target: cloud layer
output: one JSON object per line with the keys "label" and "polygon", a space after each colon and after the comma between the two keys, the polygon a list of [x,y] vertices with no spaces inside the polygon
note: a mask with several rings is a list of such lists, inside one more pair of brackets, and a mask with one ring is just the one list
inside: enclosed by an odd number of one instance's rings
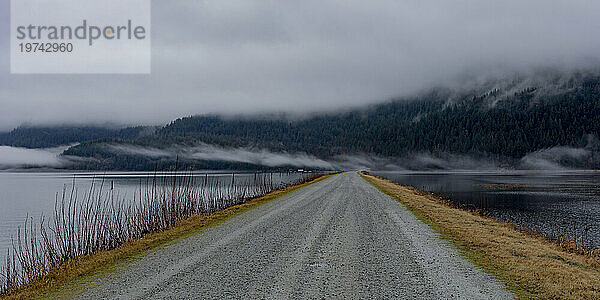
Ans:
{"label": "cloud layer", "polygon": [[65,147],[61,147],[45,149],[32,149],[4,146],[0,146],[0,169],[20,168],[27,167],[46,167],[57,168],[66,166],[69,162],[63,158],[58,156],[67,148]]}
{"label": "cloud layer", "polygon": [[325,160],[319,159],[311,155],[303,154],[274,153],[266,150],[254,150],[243,148],[231,148],[227,149],[210,145],[202,145],[194,147],[186,147],[174,146],[168,149],[160,149],[136,146],[108,144],[104,146],[113,153],[138,155],[156,158],[169,158],[174,160],[178,157],[183,159],[192,160],[221,161],[256,164],[270,167],[281,166],[286,166],[307,167],[329,169],[334,169],[333,165]]}
{"label": "cloud layer", "polygon": [[[411,170],[496,170],[501,169],[499,162],[489,159],[447,153],[435,156],[425,153],[411,153],[404,156],[395,158],[364,154],[341,155],[328,159],[323,159],[304,153],[278,153],[263,149],[239,148],[226,148],[204,144],[192,147],[174,145],[165,149],[119,144],[103,144],[104,149],[115,154],[143,156],[171,160],[181,159],[193,161],[221,161],[252,164],[270,167],[283,167],[311,168],[335,170],[386,170],[390,171]],[[508,168],[547,170],[560,170],[571,168],[585,167],[585,161],[589,160],[591,156],[600,153],[600,143],[596,137],[589,135],[587,145],[583,148],[577,148],[565,146],[559,146],[539,150],[528,154],[513,164]],[[69,146],[43,149],[32,149],[4,146],[0,146],[0,170],[7,169],[32,168],[67,168],[79,162],[93,159],[73,156],[65,156],[59,155]]]}
{"label": "cloud layer", "polygon": [[151,75],[43,75],[9,75],[9,0],[0,0],[0,51],[0,119],[0,128],[5,130],[24,122],[35,123],[160,123],[185,115],[215,112],[228,113],[275,111],[305,112],[337,109],[385,100],[390,97],[405,95],[437,85],[459,85],[467,79],[528,71],[533,68],[550,66],[568,69],[596,65],[600,59],[600,37],[595,29],[600,27],[600,2],[583,0],[477,1],[462,0],[406,1],[388,0],[366,1],[351,0],[265,1],[254,0],[226,1],[153,1],[152,19],[153,62]]}

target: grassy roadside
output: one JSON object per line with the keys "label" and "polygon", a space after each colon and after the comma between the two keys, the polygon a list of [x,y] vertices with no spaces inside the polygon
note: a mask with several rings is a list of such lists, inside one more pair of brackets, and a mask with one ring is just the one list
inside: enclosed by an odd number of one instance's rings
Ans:
{"label": "grassy roadside", "polygon": [[122,264],[159,248],[170,244],[189,236],[196,234],[209,227],[214,226],[245,212],[309,185],[323,180],[334,175],[324,175],[312,181],[272,192],[262,197],[256,198],[239,205],[232,206],[228,208],[208,214],[194,216],[180,222],[164,231],[149,234],[138,240],[129,242],[118,248],[108,251],[102,251],[67,262],[50,271],[48,275],[20,288],[1,298],[8,299],[55,298],[64,294],[74,293],[79,283],[98,275],[109,272]]}
{"label": "grassy roadside", "polygon": [[566,299],[600,299],[600,257],[597,253],[586,255],[571,253],[558,245],[547,241],[539,236],[517,230],[512,225],[481,216],[471,212],[452,207],[445,201],[435,196],[370,175],[361,173],[362,177],[382,191],[402,203],[416,215],[464,251],[466,255],[487,271],[493,274],[501,280],[521,298]]}

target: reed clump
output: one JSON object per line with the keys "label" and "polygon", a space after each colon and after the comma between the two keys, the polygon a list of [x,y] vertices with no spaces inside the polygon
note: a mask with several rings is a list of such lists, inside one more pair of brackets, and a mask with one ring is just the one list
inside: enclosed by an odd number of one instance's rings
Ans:
{"label": "reed clump", "polygon": [[230,181],[216,180],[208,175],[200,176],[190,171],[184,172],[173,171],[157,174],[140,184],[139,190],[132,199],[121,197],[117,191],[103,179],[98,182],[94,181],[86,192],[80,195],[74,186],[70,189],[65,188],[57,194],[52,218],[47,220],[43,214],[37,221],[33,218],[27,217],[23,226],[18,229],[11,248],[7,252],[6,260],[0,275],[0,295],[6,295],[36,280],[42,280],[54,269],[85,256],[102,251],[109,251],[150,234],[163,231],[178,223],[191,217],[225,209],[265,195],[275,190],[308,182],[323,175],[319,173],[302,173],[297,181],[286,183],[274,183],[272,173],[255,173],[252,179],[238,180],[233,173]]}

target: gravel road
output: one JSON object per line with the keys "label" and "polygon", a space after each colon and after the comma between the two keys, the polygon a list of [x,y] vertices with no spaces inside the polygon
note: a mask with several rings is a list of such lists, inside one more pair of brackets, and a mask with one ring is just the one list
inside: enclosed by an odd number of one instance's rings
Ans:
{"label": "gravel road", "polygon": [[212,299],[235,298],[253,299],[260,298],[350,298],[354,299],[427,298],[505,299],[514,297],[502,284],[462,257],[459,251],[420,221],[403,206],[378,190],[355,173],[350,172],[338,175],[309,186],[268,203],[194,236],[160,249],[122,267],[117,271],[82,285],[81,299],[112,298],[124,299],[141,298],[197,298]]}

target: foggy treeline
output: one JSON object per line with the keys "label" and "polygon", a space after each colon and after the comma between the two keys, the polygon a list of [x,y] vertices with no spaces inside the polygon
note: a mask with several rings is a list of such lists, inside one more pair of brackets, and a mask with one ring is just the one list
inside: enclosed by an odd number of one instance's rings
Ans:
{"label": "foggy treeline", "polygon": [[[433,168],[443,164],[435,161],[453,161],[457,156],[489,161],[494,165],[519,165],[527,167],[570,166],[581,168],[600,168],[600,159],[597,138],[600,134],[600,72],[594,71],[564,74],[546,73],[542,76],[518,78],[518,76],[487,82],[459,91],[446,88],[438,88],[411,98],[399,99],[386,103],[340,113],[321,114],[294,120],[283,116],[272,118],[246,116],[237,118],[213,115],[195,116],[178,119],[161,128],[137,127],[122,129],[120,134],[86,137],[80,133],[68,142],[83,142],[64,151],[65,156],[82,158],[72,167],[102,169],[150,169],[168,167],[178,155],[190,166],[211,169],[250,169],[279,166],[306,166],[318,168],[329,168],[349,163],[348,157],[392,158],[401,160],[400,164],[415,164],[413,157],[430,159],[416,159]],[[45,145],[54,145],[53,139],[65,140],[65,135],[47,134],[48,131],[19,128],[4,136],[14,137],[27,129],[27,141]]]}

